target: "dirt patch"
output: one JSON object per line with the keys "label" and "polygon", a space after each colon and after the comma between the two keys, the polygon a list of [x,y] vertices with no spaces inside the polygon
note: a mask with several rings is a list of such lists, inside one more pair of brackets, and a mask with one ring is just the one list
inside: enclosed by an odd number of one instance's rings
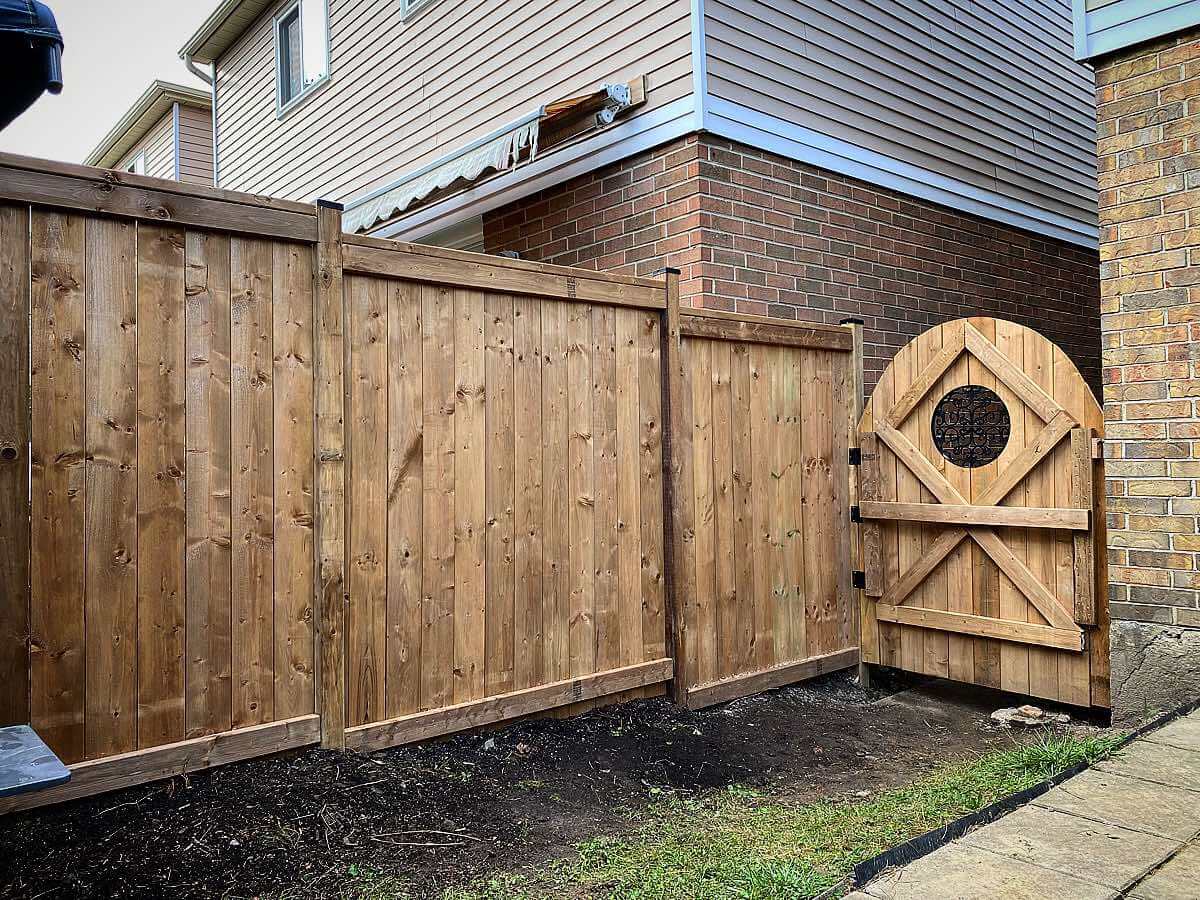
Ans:
{"label": "dirt patch", "polygon": [[662,699],[635,701],[566,720],[536,719],[499,731],[361,756],[318,750],[250,762],[0,820],[0,894],[17,897],[189,897],[281,895],[298,898],[340,896],[364,873],[395,876],[410,887],[414,896],[431,896],[489,873],[513,870],[568,853],[580,839],[627,830],[631,812],[667,792],[696,792],[738,783],[797,801],[878,790],[909,781],[941,762],[1020,739],[989,724],[988,715],[1004,698],[937,685],[887,696],[867,695],[843,674],[695,713],[679,709]]}

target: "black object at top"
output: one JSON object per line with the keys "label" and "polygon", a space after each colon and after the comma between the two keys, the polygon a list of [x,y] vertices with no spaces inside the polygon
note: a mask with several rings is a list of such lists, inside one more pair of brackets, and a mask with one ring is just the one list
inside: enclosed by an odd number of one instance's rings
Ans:
{"label": "black object at top", "polygon": [[0,32],[12,32],[31,39],[38,39],[57,43],[59,48],[63,48],[63,39],[54,15],[48,6],[35,0],[0,0]]}
{"label": "black object at top", "polygon": [[4,128],[34,103],[45,90],[57,95],[63,88],[61,59],[64,43],[55,18],[48,6],[35,0],[0,0],[0,128]]}

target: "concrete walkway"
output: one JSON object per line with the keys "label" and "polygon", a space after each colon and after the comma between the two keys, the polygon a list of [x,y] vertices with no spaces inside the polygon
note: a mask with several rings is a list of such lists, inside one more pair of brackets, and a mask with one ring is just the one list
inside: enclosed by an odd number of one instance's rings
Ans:
{"label": "concrete walkway", "polygon": [[1111,760],[1099,764],[999,820],[970,833],[903,868],[887,872],[849,897],[853,900],[941,900],[1000,897],[1015,900],[1103,900],[1108,897],[1141,900],[1196,900],[1200,891],[1200,711],[1136,740]]}

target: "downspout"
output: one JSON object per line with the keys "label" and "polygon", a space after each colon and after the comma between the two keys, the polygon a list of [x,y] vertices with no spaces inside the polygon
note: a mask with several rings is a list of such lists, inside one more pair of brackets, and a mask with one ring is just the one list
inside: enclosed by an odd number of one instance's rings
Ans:
{"label": "downspout", "polygon": [[182,58],[187,70],[195,75],[210,86],[210,123],[212,135],[212,174],[214,187],[219,187],[217,121],[217,97],[216,66],[215,59],[210,65],[210,72],[206,72],[197,66],[191,56],[185,54]]}

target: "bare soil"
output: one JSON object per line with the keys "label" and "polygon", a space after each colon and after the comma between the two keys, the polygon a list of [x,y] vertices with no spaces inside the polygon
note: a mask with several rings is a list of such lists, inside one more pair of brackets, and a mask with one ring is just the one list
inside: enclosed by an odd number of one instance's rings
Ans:
{"label": "bare soil", "polygon": [[534,719],[500,730],[363,756],[316,749],[248,762],[0,820],[0,897],[340,897],[363,872],[396,876],[418,897],[437,897],[448,887],[569,854],[578,840],[627,830],[637,809],[669,792],[692,793],[739,784],[799,802],[894,787],[947,760],[1011,743],[1020,737],[990,725],[988,714],[1012,698],[935,683],[894,693],[903,681],[866,693],[844,674],[695,712],[675,708],[664,699],[642,700],[596,710],[572,719]]}

